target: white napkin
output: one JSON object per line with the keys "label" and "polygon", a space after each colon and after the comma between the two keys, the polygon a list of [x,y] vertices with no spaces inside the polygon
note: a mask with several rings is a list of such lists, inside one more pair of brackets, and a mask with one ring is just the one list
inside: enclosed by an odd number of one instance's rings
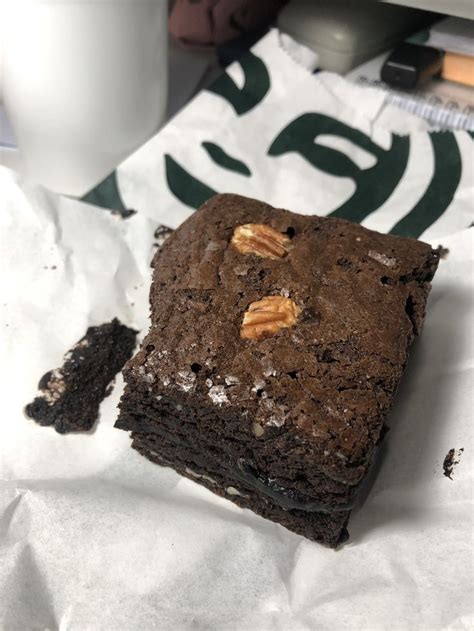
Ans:
{"label": "white napkin", "polygon": [[[351,542],[337,553],[315,544],[222,499],[168,469],[153,465],[130,448],[128,434],[113,428],[122,387],[119,377],[112,394],[103,402],[96,430],[89,434],[64,436],[24,418],[22,408],[35,396],[37,381],[45,371],[61,364],[62,354],[85,333],[86,326],[119,317],[124,323],[144,330],[147,326],[149,265],[156,222],[137,214],[125,220],[98,209],[58,197],[27,185],[6,169],[0,170],[0,378],[1,390],[0,435],[0,628],[7,631],[108,629],[215,630],[257,631],[468,629],[474,624],[472,599],[473,375],[473,230],[434,240],[451,250],[435,278],[424,333],[416,345],[392,415],[381,469],[364,507],[350,519]],[[465,448],[451,480],[443,475],[442,464],[448,449]],[[159,218],[174,223],[164,211]]]}

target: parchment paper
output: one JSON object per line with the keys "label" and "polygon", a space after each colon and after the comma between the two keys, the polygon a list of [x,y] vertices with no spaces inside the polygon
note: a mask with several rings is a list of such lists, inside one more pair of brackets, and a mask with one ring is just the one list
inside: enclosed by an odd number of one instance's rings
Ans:
{"label": "parchment paper", "polygon": [[[425,329],[413,352],[395,407],[378,476],[365,505],[350,519],[351,542],[335,553],[237,507],[167,469],[152,464],[130,449],[127,433],[112,428],[123,383],[118,377],[112,394],[102,403],[100,420],[92,434],[62,436],[23,417],[22,408],[34,397],[38,380],[45,371],[61,364],[62,355],[88,328],[115,317],[143,331],[147,328],[147,296],[156,222],[136,214],[125,221],[97,208],[54,196],[20,181],[13,173],[2,168],[0,176],[0,629],[10,631],[36,629],[84,630],[113,629],[299,631],[339,629],[400,630],[473,629],[472,493],[473,483],[473,230],[467,230],[433,241],[450,249],[435,279]],[[442,461],[450,448],[465,448],[451,480],[443,475]]]}

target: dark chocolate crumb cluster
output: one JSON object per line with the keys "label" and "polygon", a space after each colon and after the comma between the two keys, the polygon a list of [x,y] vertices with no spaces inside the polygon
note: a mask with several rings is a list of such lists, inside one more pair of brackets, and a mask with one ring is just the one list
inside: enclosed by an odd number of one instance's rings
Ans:
{"label": "dark chocolate crumb cluster", "polygon": [[443,474],[447,477],[452,480],[455,466],[460,463],[460,457],[464,450],[464,448],[460,448],[457,452],[453,447],[447,453],[444,459],[443,464]]}
{"label": "dark chocolate crumb cluster", "polygon": [[52,426],[60,433],[88,431],[92,428],[98,416],[100,403],[112,391],[112,380],[131,356],[136,343],[136,331],[120,323],[118,319],[113,319],[110,323],[88,328],[86,334],[66,353],[63,365],[46,373],[41,379],[38,386],[40,393],[25,409],[26,415],[41,425]]}

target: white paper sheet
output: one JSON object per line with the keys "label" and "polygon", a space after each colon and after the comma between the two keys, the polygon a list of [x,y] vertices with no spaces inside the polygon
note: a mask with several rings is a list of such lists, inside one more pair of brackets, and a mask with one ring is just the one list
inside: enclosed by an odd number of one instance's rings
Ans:
{"label": "white paper sheet", "polygon": [[[472,598],[473,378],[473,230],[467,230],[437,241],[450,249],[434,281],[425,329],[415,348],[395,408],[379,474],[364,507],[350,518],[351,543],[335,553],[233,505],[169,470],[152,464],[131,449],[127,433],[112,428],[122,385],[119,377],[112,395],[104,401],[94,433],[62,436],[23,417],[22,408],[35,396],[37,381],[46,370],[61,364],[62,354],[83,335],[87,326],[118,317],[127,324],[143,330],[147,324],[149,268],[155,222],[136,215],[124,221],[100,210],[27,186],[6,169],[0,170],[0,385],[0,629],[7,631],[38,629],[82,630],[112,629],[301,631],[334,629],[403,630],[471,629],[474,622]],[[465,448],[451,481],[442,474],[442,461],[450,448]]]}
{"label": "white paper sheet", "polygon": [[[465,131],[432,133],[426,121],[389,103],[387,93],[382,89],[359,86],[331,72],[312,73],[316,63],[315,54],[273,29],[252,48],[251,54],[228,66],[217,87],[202,91],[157,134],[116,168],[116,185],[124,205],[175,228],[214,191],[242,194],[305,214],[327,215],[344,209],[344,218],[360,222],[372,229],[400,234],[400,222],[409,219],[402,234],[430,239],[453,233],[468,227],[473,219],[474,174],[472,137]],[[382,175],[397,174],[389,184]],[[371,177],[371,168],[379,166],[378,176]],[[336,152],[322,157],[325,147]],[[235,162],[222,161],[223,153]],[[426,223],[419,218],[423,215],[430,218]],[[116,201],[109,196],[108,207]]]}

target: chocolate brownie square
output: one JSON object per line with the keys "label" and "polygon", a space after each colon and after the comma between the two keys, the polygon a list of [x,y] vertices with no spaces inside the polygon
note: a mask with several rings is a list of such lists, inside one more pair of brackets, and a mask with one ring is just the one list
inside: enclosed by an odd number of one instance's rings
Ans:
{"label": "chocolate brownie square", "polygon": [[439,253],[423,242],[373,232],[344,220],[296,214],[238,195],[215,195],[169,237],[154,259],[154,273],[150,296],[152,325],[137,355],[124,368],[126,386],[116,427],[132,431],[133,447],[155,463],[168,466],[230,500],[311,539],[335,547],[348,537],[346,527],[352,505],[382,440],[387,417],[408,358],[408,349],[422,326],[430,283],[439,262]]}

